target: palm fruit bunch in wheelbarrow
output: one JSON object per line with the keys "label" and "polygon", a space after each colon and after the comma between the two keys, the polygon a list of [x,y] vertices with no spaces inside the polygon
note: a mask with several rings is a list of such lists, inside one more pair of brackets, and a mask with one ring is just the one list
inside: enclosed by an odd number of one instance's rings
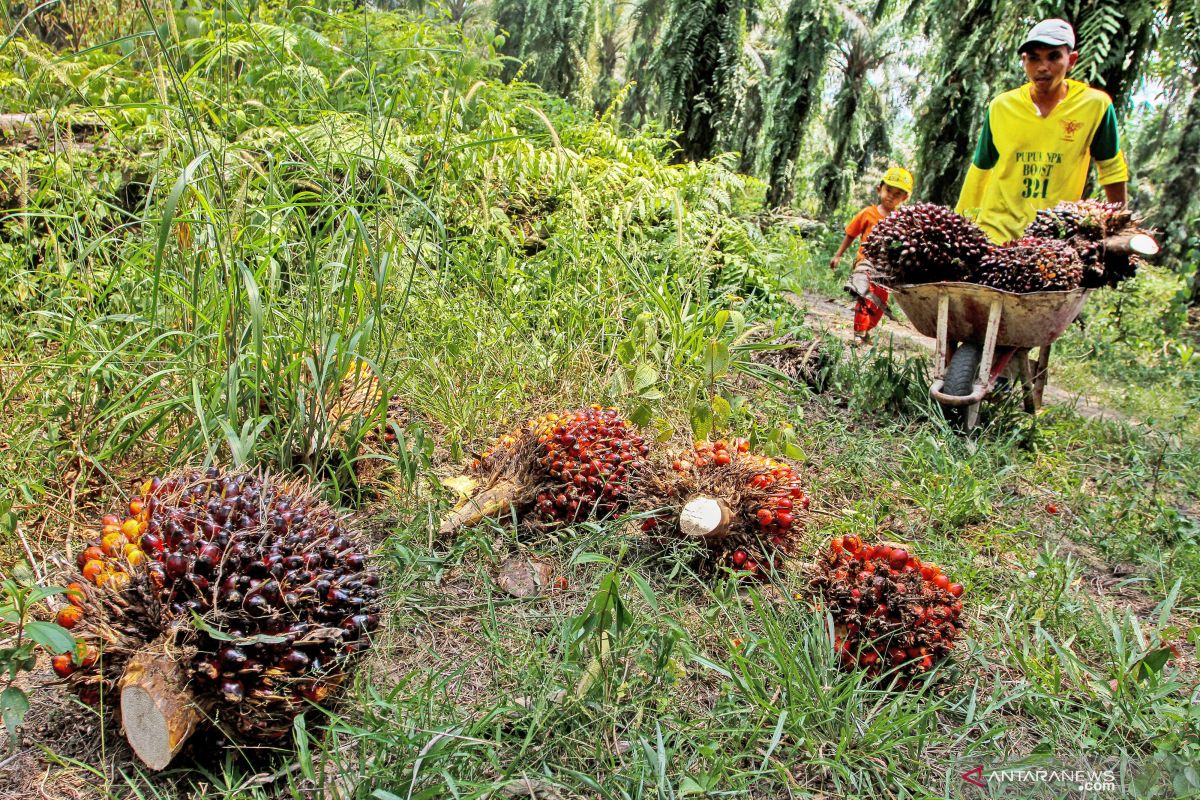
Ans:
{"label": "palm fruit bunch in wheelbarrow", "polygon": [[875,226],[863,245],[863,252],[875,271],[874,279],[886,285],[917,284],[934,282],[967,280],[990,246],[985,234],[978,226],[950,209],[932,203],[919,203],[900,207]]}
{"label": "palm fruit bunch in wheelbarrow", "polygon": [[1052,208],[1039,210],[1035,219],[1026,229],[1026,236],[1058,239],[1070,244],[1078,253],[1083,266],[1081,285],[1086,288],[1113,286],[1135,274],[1140,261],[1136,254],[1106,246],[1110,238],[1129,234],[1144,233],[1138,227],[1138,221],[1126,205],[1088,199],[1074,202],[1062,202]]}
{"label": "palm fruit bunch in wheelbarrow", "polygon": [[706,564],[726,566],[749,577],[763,578],[780,565],[783,558],[797,551],[810,501],[804,490],[801,476],[791,464],[750,452],[748,441],[736,438],[732,441],[698,442],[670,464],[675,475],[667,492],[659,492],[656,500],[661,504],[665,495],[668,510],[643,521],[643,531],[678,535],[703,545]]}
{"label": "palm fruit bunch in wheelbarrow", "polygon": [[538,525],[555,526],[590,517],[603,517],[626,508],[632,495],[632,485],[645,468],[650,449],[631,422],[623,418],[616,409],[594,405],[581,409],[543,414],[503,437],[470,464],[465,500],[442,522],[440,533],[449,534],[489,516],[511,512],[526,514]]}
{"label": "palm fruit bunch in wheelbarrow", "polygon": [[903,546],[886,544],[866,545],[856,534],[833,538],[811,568],[810,587],[820,596],[834,623],[834,643],[843,667],[865,669],[870,676],[894,676],[900,689],[926,673],[949,655],[962,632],[963,586],[950,580],[939,568],[912,555]]}
{"label": "palm fruit bunch in wheelbarrow", "polygon": [[123,724],[134,751],[151,768],[163,769],[197,728],[210,719],[235,739],[252,743],[271,743],[289,735],[295,715],[330,699],[369,644],[370,633],[378,626],[381,600],[378,575],[355,545],[344,521],[305,486],[256,472],[224,473],[214,468],[203,471],[186,471],[146,481],[124,515],[105,514],[98,539],[81,553],[76,563],[85,580],[70,585],[72,628],[81,646],[73,658],[54,662],[53,667],[86,702],[119,690]]}
{"label": "palm fruit bunch in wheelbarrow", "polygon": [[1080,286],[1085,268],[1072,244],[1055,239],[1027,236],[1004,245],[991,247],[970,276],[970,282],[1014,293],[1070,290]]}

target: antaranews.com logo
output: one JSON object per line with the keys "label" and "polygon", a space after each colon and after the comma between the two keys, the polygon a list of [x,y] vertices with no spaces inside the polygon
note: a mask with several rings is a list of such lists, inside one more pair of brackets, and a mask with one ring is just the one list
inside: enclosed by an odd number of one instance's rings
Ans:
{"label": "antaranews.com logo", "polygon": [[[1112,770],[1069,767],[1030,767],[1010,766],[991,767],[977,766],[960,774],[965,789],[972,786],[991,791],[981,792],[981,796],[1008,797],[1030,797],[1034,791],[1067,792],[1070,797],[1100,797],[1117,791],[1118,786],[1116,773]],[[964,796],[970,796],[970,792],[964,792]]]}

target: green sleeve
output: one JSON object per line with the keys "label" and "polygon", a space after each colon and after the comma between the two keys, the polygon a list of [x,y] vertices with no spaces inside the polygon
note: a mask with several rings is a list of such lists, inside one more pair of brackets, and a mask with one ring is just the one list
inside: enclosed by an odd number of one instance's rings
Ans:
{"label": "green sleeve", "polygon": [[983,126],[972,161],[973,165],[980,169],[987,170],[992,169],[998,162],[999,154],[994,144],[990,127],[990,108],[985,117]]}
{"label": "green sleeve", "polygon": [[1120,151],[1120,144],[1115,111],[1110,103],[1093,137],[1090,147],[1090,154],[1096,161],[1106,161],[1115,157]]}

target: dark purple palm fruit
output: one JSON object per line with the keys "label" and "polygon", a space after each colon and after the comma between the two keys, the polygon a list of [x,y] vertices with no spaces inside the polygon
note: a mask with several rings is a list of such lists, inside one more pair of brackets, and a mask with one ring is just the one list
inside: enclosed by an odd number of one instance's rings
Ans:
{"label": "dark purple palm fruit", "polygon": [[1084,288],[1096,288],[1102,286],[1114,286],[1135,274],[1140,261],[1138,257],[1129,253],[1106,250],[1103,243],[1106,238],[1137,230],[1137,222],[1128,206],[1088,199],[1074,202],[1062,202],[1052,208],[1039,210],[1035,218],[1026,229],[1025,235],[1057,239],[1070,243],[1077,251],[1083,265],[1083,276],[1081,284]]}
{"label": "dark purple palm fruit", "polygon": [[1080,286],[1083,274],[1083,266],[1074,248],[1069,244],[1059,240],[1034,237],[1026,237],[1004,245],[991,247],[971,276],[972,282],[1009,292],[1018,293],[1071,290]]}
{"label": "dark purple palm fruit", "polygon": [[982,230],[971,221],[944,207],[926,202],[901,207],[877,224],[863,245],[864,254],[875,269],[875,280],[888,285],[893,285],[966,280],[987,251],[988,241]]}
{"label": "dark purple palm fruit", "polygon": [[[249,742],[273,741],[289,735],[294,717],[316,702],[325,702],[348,675],[378,625],[381,602],[378,574],[353,544],[354,535],[341,517],[306,485],[260,473],[226,473],[211,468],[205,472],[189,471],[147,481],[131,504],[129,519],[105,515],[100,546],[86,549],[84,615],[76,631],[85,652],[97,651],[100,657],[79,665],[66,678],[84,698],[120,691],[126,732],[140,757],[156,769],[166,765],[184,741],[163,742],[162,730],[194,713],[193,727],[212,718],[236,738]],[[161,726],[129,728],[133,718],[158,720]],[[129,540],[118,543],[114,529]]]}

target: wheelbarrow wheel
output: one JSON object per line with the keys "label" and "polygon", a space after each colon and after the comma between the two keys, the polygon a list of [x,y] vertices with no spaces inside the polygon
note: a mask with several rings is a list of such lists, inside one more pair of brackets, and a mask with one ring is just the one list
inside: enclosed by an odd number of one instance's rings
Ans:
{"label": "wheelbarrow wheel", "polygon": [[[973,393],[974,387],[982,357],[982,346],[976,343],[964,342],[958,348],[953,355],[944,375],[942,392],[954,396],[967,396]],[[944,417],[956,428],[968,431],[973,428],[978,416],[978,404],[971,406],[943,406]]]}
{"label": "wheelbarrow wheel", "polygon": [[964,342],[958,348],[951,359],[946,371],[942,391],[946,394],[956,396],[964,396],[972,394],[982,356],[982,346],[976,343]]}

